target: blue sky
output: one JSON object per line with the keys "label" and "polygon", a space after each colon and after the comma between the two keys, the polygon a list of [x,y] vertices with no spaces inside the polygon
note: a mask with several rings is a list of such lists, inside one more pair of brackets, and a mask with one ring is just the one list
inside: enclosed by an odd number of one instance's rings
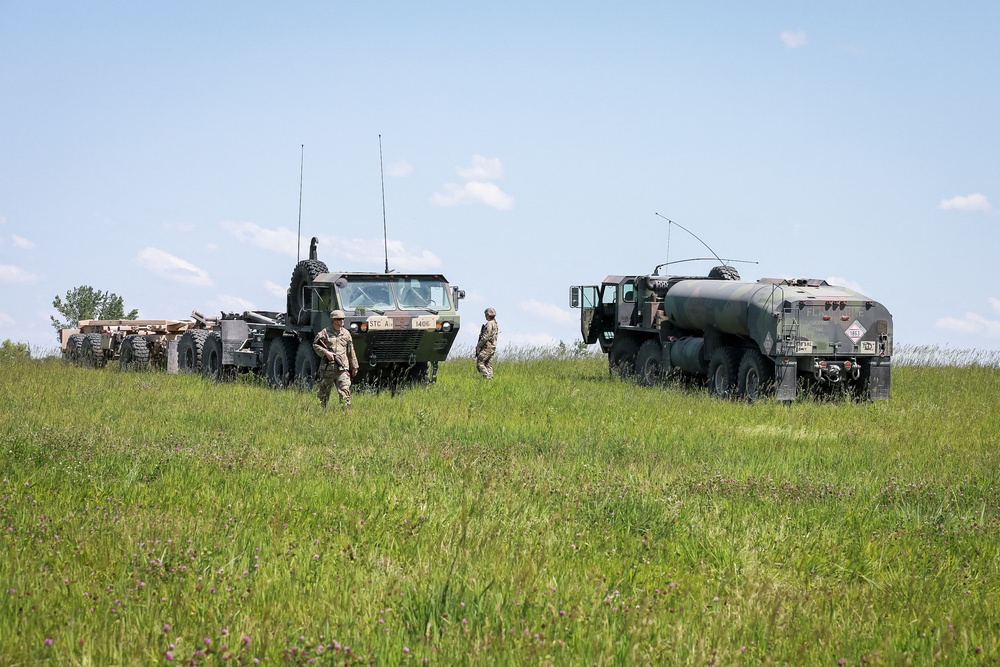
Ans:
{"label": "blue sky", "polygon": [[[379,134],[382,138],[390,267],[438,272],[467,291],[460,342],[473,343],[486,305],[497,308],[502,345],[530,345],[579,339],[578,313],[567,308],[569,285],[597,283],[611,273],[644,274],[668,258],[667,216],[696,233],[720,255],[759,262],[737,265],[744,277],[818,277],[846,284],[887,305],[894,317],[896,343],[1000,349],[1000,291],[996,269],[1000,238],[1000,2],[810,2],[508,2],[504,3],[0,2],[0,335],[42,350],[55,346],[52,299],[81,284],[115,292],[147,319],[185,318],[193,311],[281,310],[296,255],[301,145],[305,148],[301,236],[321,238],[320,257],[333,269],[378,271],[383,265]],[[704,247],[675,227],[669,236],[669,259],[704,256]],[[705,273],[711,264],[680,264],[683,273]]]}

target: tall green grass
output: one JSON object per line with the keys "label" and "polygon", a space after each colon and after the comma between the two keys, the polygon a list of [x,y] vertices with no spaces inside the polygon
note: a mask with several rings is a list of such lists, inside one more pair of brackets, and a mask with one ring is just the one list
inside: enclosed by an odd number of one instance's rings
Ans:
{"label": "tall green grass", "polygon": [[0,664],[116,665],[137,664],[533,664],[976,664],[997,660],[1000,637],[1000,371],[989,366],[895,368],[892,401],[873,403],[805,400],[786,406],[767,401],[752,406],[713,400],[702,391],[673,386],[644,388],[609,377],[605,359],[569,352],[553,356],[525,354],[499,361],[494,381],[482,381],[468,358],[442,363],[437,384],[396,393],[358,393],[351,414],[320,408],[314,394],[270,390],[251,380],[215,385],[194,377],[84,370],[49,360],[4,365],[0,379]]}

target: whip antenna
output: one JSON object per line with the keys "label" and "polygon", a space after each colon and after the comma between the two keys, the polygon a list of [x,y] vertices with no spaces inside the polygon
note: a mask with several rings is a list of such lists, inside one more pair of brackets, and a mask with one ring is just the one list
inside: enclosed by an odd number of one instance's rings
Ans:
{"label": "whip antenna", "polygon": [[[699,241],[702,245],[708,249],[719,263],[725,265],[728,263],[721,259],[705,242],[692,232],[683,226],[656,212],[655,215],[662,218],[672,225],[676,225]],[[669,241],[669,226],[668,228],[668,243]]]}
{"label": "whip antenna", "polygon": [[387,252],[387,239],[386,214],[384,180],[384,173],[382,151],[382,145],[381,136],[379,133],[380,174],[381,178],[382,199],[383,217],[384,247],[385,251],[385,272],[389,273],[388,257]]}
{"label": "whip antenna", "polygon": [[302,203],[304,156],[304,144],[301,145],[300,166],[300,189],[299,196],[298,219],[297,246],[297,262],[300,261],[301,231],[301,221]]}

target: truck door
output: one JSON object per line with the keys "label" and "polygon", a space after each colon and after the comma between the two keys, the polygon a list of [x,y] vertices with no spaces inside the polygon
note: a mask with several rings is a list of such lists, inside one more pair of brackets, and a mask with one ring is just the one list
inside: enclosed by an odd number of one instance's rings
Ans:
{"label": "truck door", "polygon": [[596,342],[600,333],[600,313],[598,308],[600,301],[600,292],[598,286],[571,286],[570,308],[581,308],[581,331],[583,342],[589,345]]}

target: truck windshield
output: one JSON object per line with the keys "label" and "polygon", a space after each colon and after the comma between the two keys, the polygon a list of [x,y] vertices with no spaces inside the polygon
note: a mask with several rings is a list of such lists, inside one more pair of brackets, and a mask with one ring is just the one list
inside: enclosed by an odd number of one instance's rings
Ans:
{"label": "truck windshield", "polygon": [[390,281],[365,281],[361,282],[353,282],[339,289],[341,303],[347,310],[361,307],[381,310],[396,309],[395,300],[393,296]]}
{"label": "truck windshield", "polygon": [[394,288],[397,296],[400,309],[405,310],[427,310],[435,312],[450,309],[451,303],[447,283],[436,279],[404,278],[394,283]]}

